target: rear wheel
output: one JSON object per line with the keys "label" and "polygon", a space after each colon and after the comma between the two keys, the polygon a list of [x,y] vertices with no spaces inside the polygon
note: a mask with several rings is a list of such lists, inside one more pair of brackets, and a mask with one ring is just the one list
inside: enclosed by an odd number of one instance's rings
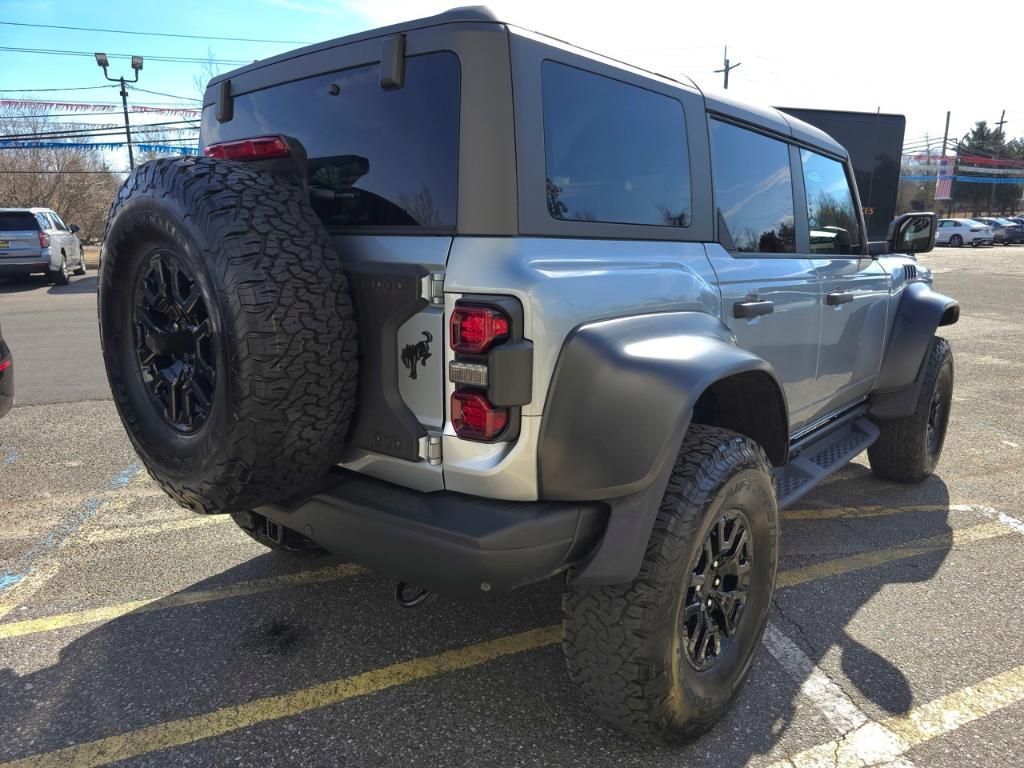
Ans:
{"label": "rear wheel", "polygon": [[48,275],[55,285],[66,285],[69,283],[70,277],[66,256],[62,254],[60,267],[56,270],[51,270]]}
{"label": "rear wheel", "polygon": [[949,242],[950,246],[955,247],[959,247],[963,245],[963,239],[961,235],[955,234],[950,237]]}
{"label": "rear wheel", "polygon": [[692,424],[677,458],[638,576],[630,584],[607,586],[567,586],[563,597],[564,649],[570,673],[588,705],[604,720],[633,735],[668,744],[688,741],[705,732],[729,707],[745,678],[764,631],[774,587],[778,552],[778,512],[770,464],[759,445],[732,431]]}
{"label": "rear wheel", "polygon": [[953,360],[950,348],[945,339],[938,337],[933,339],[926,365],[925,377],[914,413],[904,418],[880,420],[876,422],[881,435],[868,450],[870,465],[874,474],[884,479],[908,483],[920,482],[932,474],[940,458],[949,419],[953,385]]}
{"label": "rear wheel", "polygon": [[356,329],[346,278],[329,239],[298,186],[275,175],[238,163],[201,159],[160,159],[136,168],[122,187],[111,211],[100,278],[99,311],[104,359],[116,406],[135,449],[155,479],[180,504],[205,513],[245,511],[265,503],[288,501],[329,470],[339,457],[354,406],[356,379]]}

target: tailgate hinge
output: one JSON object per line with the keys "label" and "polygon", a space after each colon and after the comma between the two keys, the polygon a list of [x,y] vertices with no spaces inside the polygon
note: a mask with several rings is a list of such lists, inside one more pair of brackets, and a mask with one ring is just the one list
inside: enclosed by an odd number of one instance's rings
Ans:
{"label": "tailgate hinge", "polygon": [[438,465],[442,463],[442,439],[440,433],[429,433],[426,437],[420,438],[419,445],[419,454],[421,459],[426,461],[431,465]]}
{"label": "tailgate hinge", "polygon": [[434,272],[422,277],[421,296],[433,305],[443,305],[444,301],[444,272]]}

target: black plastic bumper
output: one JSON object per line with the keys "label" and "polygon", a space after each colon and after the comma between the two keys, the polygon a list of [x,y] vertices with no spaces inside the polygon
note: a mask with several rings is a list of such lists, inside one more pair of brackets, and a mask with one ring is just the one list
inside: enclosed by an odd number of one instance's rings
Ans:
{"label": "black plastic bumper", "polygon": [[48,259],[41,261],[30,262],[24,261],[16,263],[5,263],[0,260],[0,277],[23,276],[43,272],[48,272],[50,268],[50,263]]}
{"label": "black plastic bumper", "polygon": [[275,506],[261,507],[254,511],[307,537],[328,550],[389,577],[444,594],[462,597],[493,595],[546,578],[583,560],[600,540],[607,522],[608,508],[600,502],[518,502],[487,499],[450,492],[421,493],[345,470],[334,470],[325,489],[292,509]]}

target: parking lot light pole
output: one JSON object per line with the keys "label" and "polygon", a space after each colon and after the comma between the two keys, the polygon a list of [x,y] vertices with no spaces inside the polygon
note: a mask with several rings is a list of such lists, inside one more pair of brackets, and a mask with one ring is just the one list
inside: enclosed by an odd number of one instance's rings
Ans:
{"label": "parking lot light pole", "polygon": [[138,81],[140,72],[143,67],[143,57],[132,55],[131,60],[131,67],[134,72],[134,80],[126,81],[124,77],[113,78],[108,75],[109,60],[106,54],[97,52],[95,58],[98,65],[103,69],[106,80],[120,83],[120,93],[122,100],[130,170],[134,170],[134,161],[130,128],[129,115],[127,105],[127,95],[126,82],[134,83]]}

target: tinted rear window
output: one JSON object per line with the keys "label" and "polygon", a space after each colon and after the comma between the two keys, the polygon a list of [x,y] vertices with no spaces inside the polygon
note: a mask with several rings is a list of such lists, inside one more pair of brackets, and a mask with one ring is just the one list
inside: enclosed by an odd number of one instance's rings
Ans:
{"label": "tinted rear window", "polygon": [[35,218],[31,212],[0,212],[0,231],[15,231],[38,230],[39,227]]}
{"label": "tinted rear window", "polygon": [[276,133],[297,138],[306,147],[312,203],[325,225],[348,227],[424,227],[453,229],[456,222],[458,169],[460,74],[458,58],[450,51],[407,57],[404,87],[385,91],[379,84],[380,65],[375,63],[289,83],[236,98],[233,119],[222,125],[204,121],[204,142],[209,143]]}
{"label": "tinted rear window", "polygon": [[543,115],[545,146],[547,207],[552,218],[567,220],[687,227],[691,218],[691,190],[683,107],[676,99],[606,77],[546,60],[542,66]]}

